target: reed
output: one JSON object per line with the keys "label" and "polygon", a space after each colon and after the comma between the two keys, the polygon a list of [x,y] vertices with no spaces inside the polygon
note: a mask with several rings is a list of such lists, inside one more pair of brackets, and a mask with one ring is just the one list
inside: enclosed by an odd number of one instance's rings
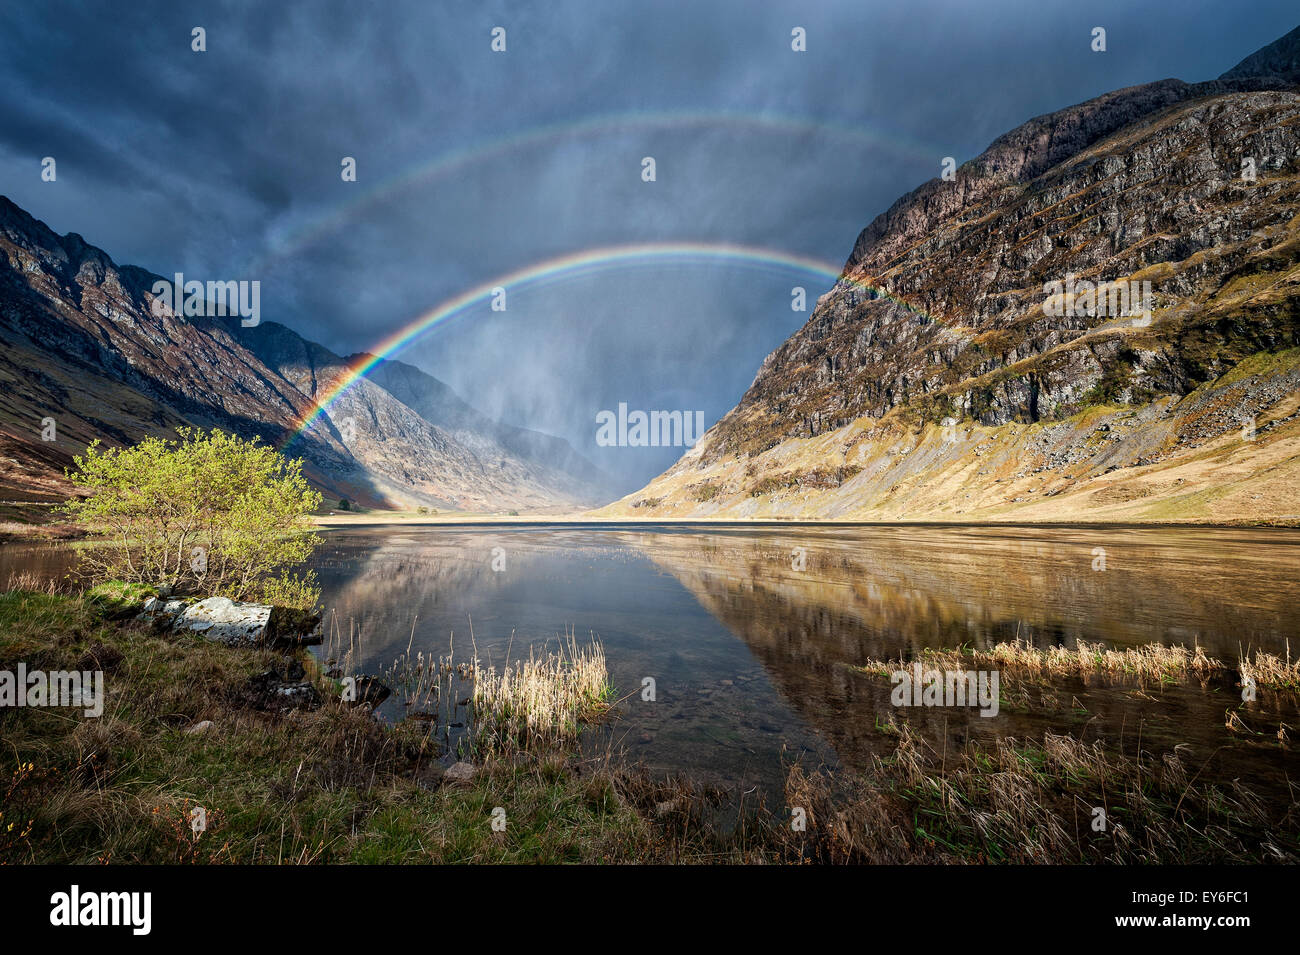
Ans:
{"label": "reed", "polygon": [[[1073,648],[1056,646],[1040,649],[1020,640],[998,644],[988,649],[966,648],[924,648],[919,657],[929,667],[952,670],[981,669],[998,670],[1006,680],[1046,680],[1070,676],[1086,680],[1096,676],[1111,681],[1134,681],[1141,685],[1153,682],[1161,683],[1184,679],[1190,675],[1205,676],[1228,669],[1223,662],[1208,656],[1202,648],[1154,644],[1118,649],[1108,648],[1101,644],[1078,641]],[[901,659],[897,661],[870,661],[856,668],[877,675],[884,675],[906,666],[907,662]]]}
{"label": "reed", "polygon": [[[1240,651],[1235,667],[1208,655],[1201,646],[1150,644],[1118,649],[1079,640],[1073,648],[1055,646],[1041,649],[1019,640],[1000,643],[986,650],[968,647],[922,649],[919,658],[928,667],[941,670],[996,669],[1008,683],[1047,683],[1054,679],[1073,677],[1087,684],[1097,679],[1108,683],[1134,683],[1140,687],[1178,682],[1193,677],[1200,679],[1237,673],[1241,684],[1277,691],[1300,692],[1300,660],[1291,660],[1288,643],[1283,657],[1260,650]],[[895,661],[871,660],[853,669],[877,676],[886,676],[911,664],[901,657]]]}
{"label": "reed", "polygon": [[540,654],[530,647],[528,659],[505,664],[501,670],[474,662],[472,703],[474,744],[477,749],[497,754],[558,746],[576,739],[585,724],[595,721],[609,710],[612,696],[603,648],[593,636],[587,645],[580,645],[572,631],[560,639],[558,650]]}
{"label": "reed", "polygon": [[1260,651],[1242,653],[1239,668],[1243,684],[1252,683],[1259,687],[1278,689],[1300,690],[1300,660],[1293,661],[1290,657],[1288,640],[1284,658]]}
{"label": "reed", "polygon": [[553,749],[576,740],[584,726],[597,720],[610,709],[612,695],[603,648],[595,638],[582,645],[571,631],[562,636],[555,651],[530,647],[527,658],[498,667],[481,662],[471,636],[474,657],[456,661],[454,639],[446,655],[434,655],[408,649],[383,670],[383,676],[404,707],[406,719],[432,723],[447,749],[460,758],[497,756]]}

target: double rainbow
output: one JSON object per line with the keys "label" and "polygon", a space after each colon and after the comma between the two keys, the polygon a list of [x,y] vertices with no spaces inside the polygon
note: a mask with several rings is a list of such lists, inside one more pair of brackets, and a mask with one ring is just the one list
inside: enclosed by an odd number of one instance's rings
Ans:
{"label": "double rainbow", "polygon": [[692,265],[721,263],[736,268],[807,273],[831,284],[847,285],[896,302],[927,319],[931,317],[881,290],[844,277],[840,268],[814,258],[768,249],[722,243],[685,243],[665,242],[609,246],[572,253],[537,263],[485,282],[432,308],[376,344],[353,363],[334,386],[320,397],[285,443],[285,448],[312,426],[351,387],[380,362],[391,359],[425,335],[488,301],[498,287],[510,293],[522,288],[541,286],[609,269],[657,266],[666,263]]}

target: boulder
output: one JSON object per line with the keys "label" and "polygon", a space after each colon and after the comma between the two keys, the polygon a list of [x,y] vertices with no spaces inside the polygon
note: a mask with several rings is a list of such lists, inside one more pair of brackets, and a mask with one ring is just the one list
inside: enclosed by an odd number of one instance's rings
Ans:
{"label": "boulder", "polygon": [[236,602],[224,597],[209,597],[187,607],[173,619],[172,629],[176,631],[191,631],[203,634],[206,638],[231,646],[259,646],[264,643],[266,630],[271,618],[273,608],[269,605]]}
{"label": "boulder", "polygon": [[195,602],[173,599],[149,598],[139,618],[171,631],[197,633],[228,646],[286,648],[318,644],[322,641],[320,614],[269,605],[236,601],[223,597],[210,597]]}
{"label": "boulder", "polygon": [[476,771],[475,767],[470,763],[459,761],[448,767],[442,777],[447,783],[467,784],[473,781]]}

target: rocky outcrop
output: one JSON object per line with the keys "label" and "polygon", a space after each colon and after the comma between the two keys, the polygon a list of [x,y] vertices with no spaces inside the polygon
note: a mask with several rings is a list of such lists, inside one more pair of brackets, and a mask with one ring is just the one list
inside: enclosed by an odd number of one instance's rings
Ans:
{"label": "rocky outcrop", "polygon": [[152,597],[145,603],[140,619],[175,633],[192,633],[232,647],[261,647],[277,649],[319,644],[322,640],[320,614],[262,604],[233,601],[224,597],[210,597],[196,601]]}
{"label": "rocky outcrop", "polygon": [[[837,284],[819,300],[806,325],[768,356],[741,402],[665,475],[601,513],[613,516],[761,516],[1010,519],[1046,496],[1078,495],[1070,519],[1096,508],[1088,482],[1120,470],[1170,463],[1214,440],[1231,443],[1233,430],[1275,424],[1268,442],[1239,442],[1237,478],[1258,468],[1291,483],[1289,414],[1300,336],[1300,94],[1283,75],[1245,75],[1275,61],[1272,53],[1240,73],[1198,85],[1169,80],[1123,90],[1030,121],[999,139],[948,181],[935,179],[902,199],[863,230]],[[1135,284],[1133,301],[1062,299],[1050,284],[1077,281]],[[1234,369],[1260,355],[1248,376],[1250,400],[1209,422],[1201,410],[1232,391]],[[1284,518],[1298,508],[1283,503],[1251,511],[1250,519]],[[1211,472],[1203,467],[1198,476],[1182,475],[1181,495],[1192,494]],[[1208,511],[1176,507],[1179,519],[1207,519]],[[1252,488],[1260,499],[1284,494]],[[1149,309],[1134,301],[1149,289]]]}

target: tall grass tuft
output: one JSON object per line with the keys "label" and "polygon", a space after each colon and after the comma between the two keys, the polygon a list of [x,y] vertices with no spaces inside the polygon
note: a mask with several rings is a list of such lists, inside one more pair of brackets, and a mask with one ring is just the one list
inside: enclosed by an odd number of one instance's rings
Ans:
{"label": "tall grass tuft", "polygon": [[[1204,648],[1150,644],[1129,648],[1115,649],[1081,640],[1072,648],[1057,646],[1041,649],[1019,640],[999,643],[989,649],[965,647],[950,649],[924,648],[919,658],[926,666],[959,670],[974,667],[998,670],[1006,680],[1042,680],[1070,676],[1086,680],[1096,677],[1109,681],[1133,681],[1140,685],[1169,682],[1193,676],[1203,677],[1227,669],[1223,662],[1205,655]],[[885,675],[908,664],[902,659],[895,662],[871,661],[857,668],[869,673]]]}
{"label": "tall grass tuft", "polygon": [[33,572],[25,570],[20,572],[11,572],[4,592],[14,592],[37,593],[53,595],[65,589],[55,580],[47,577],[43,577]]}
{"label": "tall grass tuft", "polygon": [[502,754],[560,745],[577,739],[583,725],[599,718],[609,709],[612,695],[603,648],[594,637],[588,645],[580,645],[571,631],[559,641],[559,650],[540,655],[530,648],[528,659],[505,665],[501,671],[474,663],[472,705],[474,747],[481,751]]}
{"label": "tall grass tuft", "polygon": [[543,753],[575,741],[585,725],[600,719],[611,707],[612,693],[603,648],[595,637],[582,645],[571,631],[560,637],[557,650],[529,648],[528,657],[499,668],[481,663],[470,632],[474,654],[469,660],[455,660],[454,643],[446,655],[437,656],[409,648],[382,672],[406,711],[406,719],[431,723],[447,749],[459,758],[509,756],[527,752]]}
{"label": "tall grass tuft", "polygon": [[1249,652],[1241,654],[1239,668],[1243,683],[1253,683],[1257,686],[1278,689],[1300,690],[1300,660],[1291,660],[1288,641],[1285,659],[1262,651],[1255,651],[1252,656]]}

